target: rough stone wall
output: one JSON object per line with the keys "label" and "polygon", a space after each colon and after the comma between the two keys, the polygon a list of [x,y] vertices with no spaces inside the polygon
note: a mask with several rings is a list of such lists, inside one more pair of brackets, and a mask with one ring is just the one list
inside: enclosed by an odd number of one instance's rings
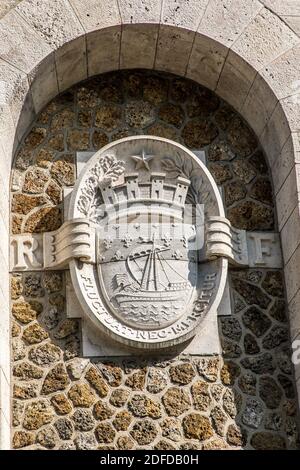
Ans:
{"label": "rough stone wall", "polygon": [[[291,365],[282,273],[278,270],[231,270],[231,283],[234,300],[233,316],[220,318],[220,331],[224,352],[222,357],[184,357],[136,360],[92,361],[80,357],[79,322],[65,318],[64,273],[26,273],[12,276],[13,396],[13,447],[82,449],[105,448],[150,448],[161,449],[184,448],[250,448],[259,449],[296,448],[298,440],[294,384]],[[252,230],[275,230],[271,184],[263,155],[252,132],[236,113],[209,91],[191,82],[167,75],[139,71],[108,74],[88,81],[56,98],[41,114],[16,155],[12,178],[11,233],[40,232],[57,229],[62,221],[62,187],[73,185],[75,177],[75,151],[96,150],[112,140],[134,134],[151,134],[174,139],[193,149],[205,149],[208,157],[208,167],[223,190],[228,219],[237,227]]]}

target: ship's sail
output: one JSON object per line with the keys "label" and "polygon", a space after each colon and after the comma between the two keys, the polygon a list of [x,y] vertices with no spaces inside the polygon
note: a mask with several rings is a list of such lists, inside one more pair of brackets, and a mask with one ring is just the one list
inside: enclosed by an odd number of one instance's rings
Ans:
{"label": "ship's sail", "polygon": [[179,273],[169,261],[161,256],[162,252],[170,251],[170,247],[157,246],[153,243],[152,248],[147,250],[142,249],[130,254],[127,258],[126,262],[128,270],[132,277],[138,284],[140,287],[140,291],[156,291],[179,290],[186,289],[188,283],[186,278]]}

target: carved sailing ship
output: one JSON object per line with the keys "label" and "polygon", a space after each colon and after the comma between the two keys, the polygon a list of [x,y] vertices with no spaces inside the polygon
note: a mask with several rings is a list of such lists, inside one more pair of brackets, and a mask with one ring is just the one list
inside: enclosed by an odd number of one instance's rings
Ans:
{"label": "carved sailing ship", "polygon": [[[154,240],[151,250],[143,250],[128,256],[126,262],[128,270],[131,275],[135,280],[135,282],[126,284],[128,278],[121,275],[116,281],[120,290],[114,296],[121,308],[129,302],[141,303],[150,302],[158,303],[165,306],[167,302],[174,302],[182,300],[186,293],[191,287],[190,282],[183,277],[166,259],[162,259],[161,253],[170,249],[168,247],[160,246],[156,246]],[[138,272],[142,273],[141,279],[138,278],[132,266],[135,262]],[[137,260],[141,260],[145,268],[141,267]],[[175,282],[170,279],[175,277],[179,280]]]}

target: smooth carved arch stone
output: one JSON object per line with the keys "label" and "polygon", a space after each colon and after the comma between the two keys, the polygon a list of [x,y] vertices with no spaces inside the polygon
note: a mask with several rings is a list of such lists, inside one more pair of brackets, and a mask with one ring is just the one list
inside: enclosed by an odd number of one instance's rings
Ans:
{"label": "smooth carved arch stone", "polygon": [[[223,204],[215,182],[208,170],[193,153],[181,145],[167,139],[150,136],[139,136],[120,139],[99,150],[86,165],[74,188],[69,209],[68,219],[88,218],[96,227],[96,265],[74,260],[70,264],[71,278],[79,301],[88,320],[105,334],[130,347],[151,350],[163,349],[180,344],[194,337],[206,315],[215,313],[222,297],[227,274],[227,261],[220,258],[210,262],[204,261],[204,221],[207,216],[224,216]],[[190,202],[206,215],[197,219],[187,218]]]}

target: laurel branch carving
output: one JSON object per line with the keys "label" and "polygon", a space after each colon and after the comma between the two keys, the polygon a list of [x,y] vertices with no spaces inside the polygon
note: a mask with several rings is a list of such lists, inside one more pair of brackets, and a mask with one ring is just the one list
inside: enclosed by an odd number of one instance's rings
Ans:
{"label": "laurel branch carving", "polygon": [[97,223],[102,214],[101,204],[101,196],[99,188],[110,184],[115,181],[124,173],[125,167],[125,163],[119,160],[113,155],[107,155],[100,158],[96,164],[91,168],[83,186],[78,200],[77,207],[80,212],[94,222]]}
{"label": "laurel branch carving", "polygon": [[186,204],[201,204],[206,205],[206,211],[212,203],[211,190],[208,186],[199,168],[195,168],[192,160],[182,158],[178,153],[173,157],[164,157],[161,162],[162,168],[167,174],[169,178],[176,178],[179,176],[189,179],[191,183],[188,192],[186,200]]}

